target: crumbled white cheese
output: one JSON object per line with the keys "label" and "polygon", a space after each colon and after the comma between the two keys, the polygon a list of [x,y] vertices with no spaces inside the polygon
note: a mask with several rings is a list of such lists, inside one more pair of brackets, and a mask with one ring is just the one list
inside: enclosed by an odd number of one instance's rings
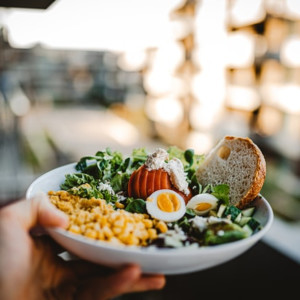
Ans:
{"label": "crumbled white cheese", "polygon": [[117,198],[119,202],[126,200],[126,197],[122,194],[120,192],[116,194]]}
{"label": "crumbled white cheese", "polygon": [[102,191],[106,190],[112,195],[114,195],[115,194],[112,188],[108,183],[104,183],[100,182],[98,187],[100,191]]}
{"label": "crumbled white cheese", "polygon": [[189,221],[191,222],[193,227],[198,229],[201,233],[202,232],[206,229],[208,225],[219,223],[225,223],[229,224],[232,223],[231,221],[225,218],[220,218],[212,216],[208,217],[197,216],[193,218]]}
{"label": "crumbled white cheese", "polygon": [[155,152],[147,156],[147,159],[145,163],[146,166],[149,171],[154,170],[156,170],[164,167],[166,163],[165,161],[168,160],[169,157],[168,152],[161,148],[157,148]]}
{"label": "crumbled white cheese", "polygon": [[212,216],[211,216],[207,218],[207,222],[208,224],[223,223],[231,224],[232,222],[232,221],[226,218],[220,218]]}
{"label": "crumbled white cheese", "polygon": [[170,230],[170,228],[167,232],[159,234],[158,237],[163,238],[164,238],[164,242],[166,246],[168,246],[176,248],[182,247],[184,246],[183,242],[185,241],[187,237],[183,230],[176,224],[175,225],[173,230]]}
{"label": "crumbled white cheese", "polygon": [[197,216],[190,220],[191,224],[192,222],[192,227],[196,228],[201,232],[203,232],[207,227],[207,218],[201,216]]}
{"label": "crumbled white cheese", "polygon": [[149,155],[148,156],[145,165],[150,172],[152,170],[163,169],[169,174],[172,184],[180,191],[187,195],[189,195],[190,192],[188,188],[188,183],[186,179],[186,176],[182,162],[178,158],[174,158],[167,162],[169,157],[168,152],[161,148],[157,148],[155,152]]}
{"label": "crumbled white cheese", "polygon": [[165,171],[167,171],[170,176],[170,179],[172,183],[178,190],[183,192],[184,194],[189,195],[190,192],[188,188],[188,183],[186,179],[186,176],[182,162],[177,158],[174,158],[168,162],[164,167]]}
{"label": "crumbled white cheese", "polygon": [[223,230],[219,230],[217,233],[218,236],[224,236],[225,232]]}

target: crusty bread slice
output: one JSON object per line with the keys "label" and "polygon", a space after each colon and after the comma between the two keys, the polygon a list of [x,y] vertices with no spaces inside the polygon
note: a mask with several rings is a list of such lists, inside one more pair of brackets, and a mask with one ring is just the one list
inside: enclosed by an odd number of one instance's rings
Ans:
{"label": "crusty bread slice", "polygon": [[209,152],[204,161],[197,170],[197,179],[202,185],[213,184],[211,185],[224,184],[228,184],[230,188],[230,204],[236,206],[241,209],[245,207],[259,194],[264,182],[266,174],[266,163],[263,155],[260,149],[255,145],[251,139],[238,137],[226,136]]}

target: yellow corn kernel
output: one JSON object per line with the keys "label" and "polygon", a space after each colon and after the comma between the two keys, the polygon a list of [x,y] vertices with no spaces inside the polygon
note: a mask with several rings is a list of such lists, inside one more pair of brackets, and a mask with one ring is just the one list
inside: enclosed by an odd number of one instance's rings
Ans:
{"label": "yellow corn kernel", "polygon": [[87,237],[94,239],[96,239],[98,235],[96,231],[91,229],[87,229],[87,230],[84,235]]}
{"label": "yellow corn kernel", "polygon": [[104,240],[105,238],[103,230],[99,230],[98,232],[97,230],[97,238],[100,240]]}
{"label": "yellow corn kernel", "polygon": [[94,224],[92,223],[86,223],[85,226],[86,230],[90,229],[94,229]]}
{"label": "yellow corn kernel", "polygon": [[140,230],[137,236],[138,237],[142,240],[147,240],[149,237],[148,231],[144,229],[145,230]]}
{"label": "yellow corn kernel", "polygon": [[144,217],[143,214],[135,213],[133,215],[134,220],[139,221],[143,220]]}
{"label": "yellow corn kernel", "polygon": [[124,244],[125,242],[128,238],[130,234],[128,231],[125,230],[119,234],[118,237]]}
{"label": "yellow corn kernel", "polygon": [[117,235],[123,232],[123,229],[120,227],[113,227],[112,232],[113,230],[113,233]]}
{"label": "yellow corn kernel", "polygon": [[149,219],[144,219],[143,222],[146,228],[152,228],[153,226],[153,222]]}
{"label": "yellow corn kernel", "polygon": [[69,231],[73,233],[78,234],[80,233],[80,229],[79,226],[75,225],[71,225],[69,229]]}
{"label": "yellow corn kernel", "polygon": [[103,230],[104,236],[108,239],[109,239],[113,236],[113,232],[112,231],[108,226],[104,226],[102,230]]}
{"label": "yellow corn kernel", "polygon": [[158,224],[159,220],[155,219],[153,219],[153,225],[156,226]]}
{"label": "yellow corn kernel", "polygon": [[93,223],[94,225],[94,230],[99,231],[101,229],[99,223]]}
{"label": "yellow corn kernel", "polygon": [[124,227],[125,225],[125,218],[123,217],[119,217],[119,218],[115,220],[114,225],[115,226],[120,227]]}
{"label": "yellow corn kernel", "polygon": [[137,245],[139,244],[139,240],[134,234],[130,234],[126,240],[124,242],[129,245]]}
{"label": "yellow corn kernel", "polygon": [[51,198],[51,201],[56,203],[60,200],[58,196],[53,195]]}
{"label": "yellow corn kernel", "polygon": [[157,230],[158,229],[163,233],[165,233],[168,229],[168,228],[165,222],[161,221],[159,221],[156,226]]}
{"label": "yellow corn kernel", "polygon": [[156,229],[152,228],[151,228],[149,229],[148,230],[149,238],[152,239],[156,239],[157,237],[157,233]]}
{"label": "yellow corn kernel", "polygon": [[124,208],[124,204],[120,203],[121,202],[116,202],[115,205],[117,208],[123,209]]}
{"label": "yellow corn kernel", "polygon": [[116,245],[122,245],[123,244],[118,238],[114,237],[112,237],[109,241],[109,243]]}
{"label": "yellow corn kernel", "polygon": [[107,221],[107,217],[106,216],[102,216],[101,220],[100,218],[100,223],[101,227],[102,227],[106,226],[108,222]]}

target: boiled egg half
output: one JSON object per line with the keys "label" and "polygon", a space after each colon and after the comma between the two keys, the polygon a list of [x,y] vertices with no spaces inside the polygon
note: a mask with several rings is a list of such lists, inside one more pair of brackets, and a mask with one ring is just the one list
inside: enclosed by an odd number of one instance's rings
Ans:
{"label": "boiled egg half", "polygon": [[176,192],[172,190],[166,189],[161,189],[163,190],[158,190],[153,193],[147,198],[146,203],[146,207],[147,211],[153,218],[167,222],[173,222],[179,220],[185,214],[186,210],[185,202],[182,196]]}
{"label": "boiled egg half", "polygon": [[204,215],[208,213],[209,211],[213,209],[217,206],[218,200],[215,196],[212,195],[207,193],[202,193],[204,194],[199,194],[191,198],[192,199],[188,202],[186,207],[193,210],[195,214],[200,215]]}

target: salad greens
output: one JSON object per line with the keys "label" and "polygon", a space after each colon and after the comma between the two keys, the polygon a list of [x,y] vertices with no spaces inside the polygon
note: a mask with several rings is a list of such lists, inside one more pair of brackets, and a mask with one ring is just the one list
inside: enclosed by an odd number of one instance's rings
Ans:
{"label": "salad greens", "polygon": [[147,213],[146,208],[146,204],[145,200],[141,199],[135,199],[131,197],[128,197],[126,201],[125,210],[134,213]]}
{"label": "salad greens", "polygon": [[[210,193],[218,199],[218,206],[213,210],[209,211],[207,218],[200,217],[196,215],[194,210],[190,209],[186,209],[186,213],[180,220],[168,224],[169,229],[166,234],[160,234],[158,238],[151,243],[160,247],[173,247],[180,244],[184,246],[195,243],[203,246],[220,244],[244,238],[250,235],[261,228],[258,221],[253,218],[254,208],[248,208],[243,211],[234,206],[229,206],[229,186],[225,184],[203,186],[197,181],[196,171],[204,159],[204,155],[196,155],[192,149],[182,150],[172,145],[167,151],[169,155],[169,159],[177,158],[182,162],[189,187],[193,195],[204,193]],[[120,201],[127,212],[147,214],[146,205],[146,201],[142,199],[129,197],[127,195],[128,184],[131,174],[146,162],[148,154],[145,148],[134,149],[130,157],[123,158],[122,153],[107,148],[102,151],[98,151],[95,155],[82,157],[76,165],[76,173],[65,175],[65,181],[60,185],[61,189],[65,190],[74,195],[89,199],[93,197],[103,199],[112,204],[116,208],[115,203]],[[205,230],[193,225],[197,222],[205,222]],[[210,218],[217,218],[217,222],[209,223]]]}
{"label": "salad greens", "polygon": [[[61,188],[79,196],[88,198],[102,196],[106,201],[111,201],[111,195],[102,192],[100,194],[98,186],[100,182],[107,183],[111,186],[115,194],[126,191],[130,175],[142,165],[146,162],[148,154],[145,148],[133,149],[131,157],[123,158],[122,152],[114,151],[107,147],[104,151],[98,151],[95,155],[82,157],[76,165],[75,168],[80,173],[70,174],[67,175],[65,181],[61,186]],[[192,188],[194,186],[199,185],[195,175],[196,170],[203,160],[205,156],[194,154],[194,150],[190,149],[184,151],[172,145],[167,151],[170,159],[177,157],[183,163],[184,169],[187,175],[187,179],[194,194],[199,193],[199,189]],[[91,188],[78,188],[82,185],[88,183]],[[130,206],[130,211],[132,212],[133,203]],[[136,212],[141,211],[140,206]],[[127,205],[132,202],[126,201]]]}

